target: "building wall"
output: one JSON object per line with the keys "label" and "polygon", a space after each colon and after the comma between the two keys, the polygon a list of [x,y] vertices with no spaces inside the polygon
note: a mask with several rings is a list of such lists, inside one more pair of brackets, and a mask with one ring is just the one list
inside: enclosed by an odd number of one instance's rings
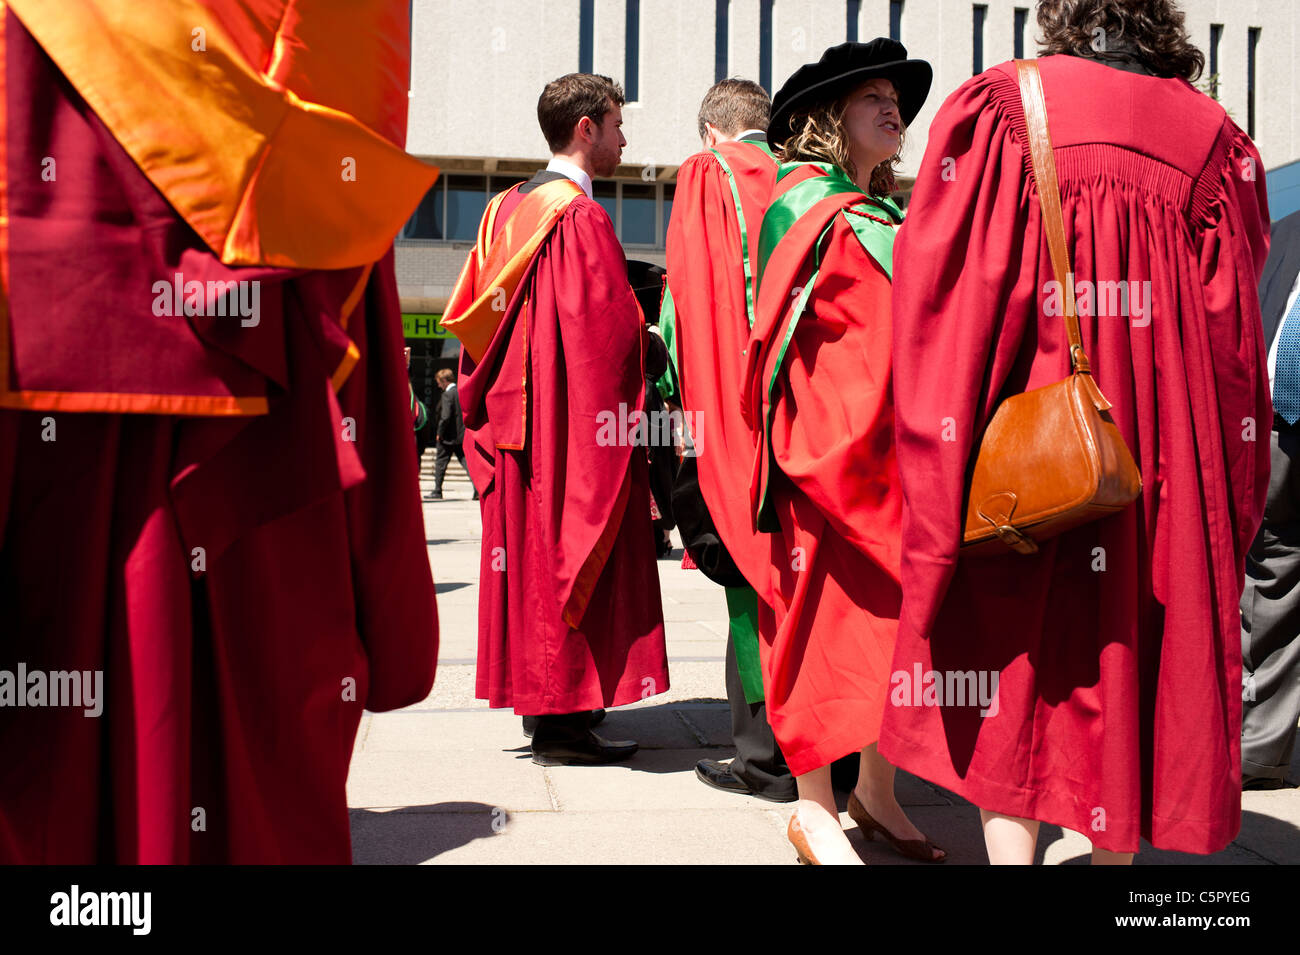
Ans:
{"label": "building wall", "polygon": [[[544,165],[549,153],[536,121],[536,99],[547,81],[578,69],[580,0],[414,0],[412,84],[407,150],[453,170],[458,163],[490,173],[503,161],[516,173]],[[671,182],[677,165],[700,146],[695,128],[699,101],[714,81],[716,0],[641,0],[639,96],[624,107],[625,180]],[[1208,55],[1211,22],[1224,25],[1219,52],[1219,98],[1238,124],[1247,128],[1247,29],[1259,26],[1255,137],[1267,170],[1300,158],[1300,79],[1294,55],[1300,14],[1290,0],[1182,0],[1193,42]],[[946,97],[973,74],[973,4],[964,0],[904,0],[900,38],[911,56],[931,61],[936,75],[927,103],[908,132],[902,173],[913,176],[924,153],[930,121]],[[770,75],[775,90],[802,64],[816,60],[824,49],[847,39],[846,0],[773,0]],[[469,243],[398,241],[398,278],[403,296],[445,297],[469,249]],[[1012,58],[1014,9],[1027,8],[1026,55],[1035,55],[1037,31],[1034,0],[987,0],[982,62],[985,68]],[[760,0],[731,0],[728,21],[728,75],[760,78]],[[626,0],[594,0],[593,69],[624,83]],[[889,34],[890,0],[861,0],[857,28],[860,41]],[[662,263],[662,252],[638,249],[632,255]]]}

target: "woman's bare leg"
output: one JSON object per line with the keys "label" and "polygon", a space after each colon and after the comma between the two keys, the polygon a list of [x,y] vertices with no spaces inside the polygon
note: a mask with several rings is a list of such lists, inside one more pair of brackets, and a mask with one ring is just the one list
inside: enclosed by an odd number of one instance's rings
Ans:
{"label": "woman's bare leg", "polygon": [[[897,801],[894,790],[896,767],[878,753],[877,744],[873,743],[861,751],[859,775],[855,791],[858,799],[874,819],[886,827],[897,838],[904,840],[926,839],[925,835],[913,824]],[[935,858],[943,858],[944,852],[937,850],[932,853]]]}
{"label": "woman's bare leg", "polygon": [[1000,814],[981,809],[981,817],[989,860],[991,865],[1033,865],[1039,826],[1039,821]]}
{"label": "woman's bare leg", "polygon": [[1136,853],[1121,853],[1103,849],[1094,845],[1092,850],[1091,865],[1132,865]]}
{"label": "woman's bare leg", "polygon": [[827,765],[795,777],[799,798],[796,806],[796,814],[813,853],[821,864],[864,864],[849,842],[840,823],[832,785],[830,767]]}

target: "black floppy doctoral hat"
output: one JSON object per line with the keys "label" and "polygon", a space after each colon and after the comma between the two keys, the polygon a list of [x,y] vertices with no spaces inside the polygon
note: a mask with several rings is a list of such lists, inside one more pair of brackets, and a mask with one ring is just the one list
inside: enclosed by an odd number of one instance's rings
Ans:
{"label": "black floppy doctoral hat", "polygon": [[662,267],[643,260],[627,260],[628,280],[640,305],[647,324],[657,324],[659,316],[666,270]]}
{"label": "black floppy doctoral hat", "polygon": [[768,143],[776,149],[792,134],[791,120],[794,115],[840,95],[867,80],[878,77],[889,79],[898,90],[900,116],[904,125],[910,125],[926,100],[932,80],[932,67],[926,60],[907,59],[907,49],[899,42],[879,36],[866,43],[846,42],[827,49],[818,62],[802,66],[790,77],[774,97],[771,118],[768,128]]}

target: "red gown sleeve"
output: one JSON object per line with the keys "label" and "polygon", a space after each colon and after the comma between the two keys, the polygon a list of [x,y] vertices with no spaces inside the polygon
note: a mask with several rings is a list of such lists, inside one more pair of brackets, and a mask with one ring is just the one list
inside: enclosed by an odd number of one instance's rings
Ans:
{"label": "red gown sleeve", "polygon": [[1197,248],[1213,376],[1213,394],[1218,396],[1225,462],[1233,524],[1237,578],[1243,575],[1245,558],[1262,520],[1270,469],[1270,438],[1273,413],[1268,379],[1258,286],[1269,246],[1269,218],[1263,165],[1252,142],[1230,119],[1226,119],[1213,163],[1198,185],[1193,208],[1202,213]]}
{"label": "red gown sleeve", "polygon": [[[1036,289],[1041,230],[1036,197],[1030,198],[1031,179],[1010,110],[1020,108],[1015,83],[997,71],[972,78],[949,97],[934,119],[907,214],[894,246],[893,327],[897,449],[904,504],[902,527],[902,581],[904,596],[899,633],[928,636],[952,576],[962,533],[965,472],[975,438],[994,409],[1024,335],[1036,323]],[[1068,358],[1062,348],[1061,378],[1068,372]]]}
{"label": "red gown sleeve", "polygon": [[[712,302],[730,302],[735,288],[743,283],[739,258],[734,255],[701,255],[707,239],[728,250],[740,248],[740,238],[734,210],[734,202],[725,173],[710,153],[699,153],[688,158],[679,169],[674,196],[674,209],[668,228],[666,266],[676,312],[675,343],[677,365],[681,374],[680,388],[685,409],[696,408],[691,395],[690,365],[693,357],[684,341],[694,326],[713,323]],[[696,381],[697,391],[710,383]]]}
{"label": "red gown sleeve", "polygon": [[[680,166],[667,242],[667,277],[676,313],[674,340],[682,401],[696,442],[700,489],[721,538],[743,576],[765,595],[770,571],[770,540],[754,532],[747,490],[754,466],[755,438],[741,413],[739,395],[745,373],[745,352],[750,332],[746,300],[741,235],[730,179],[712,153],[698,153]],[[762,215],[753,214],[745,220],[751,255],[758,238]]]}
{"label": "red gown sleeve", "polygon": [[538,416],[533,454],[542,471],[557,475],[549,501],[541,502],[547,513],[548,544],[555,557],[551,568],[562,615],[571,626],[579,626],[591,592],[608,558],[628,504],[632,453],[646,453],[628,441],[623,411],[631,423],[644,408],[643,346],[644,322],[628,281],[624,255],[605,210],[580,196],[557,224],[540,261],[530,331],[537,338],[530,348],[534,356],[554,355],[552,362],[531,361],[529,413]]}
{"label": "red gown sleeve", "polygon": [[426,698],[434,681],[439,644],[439,630],[434,583],[429,569],[418,483],[418,469],[402,383],[409,383],[401,355],[402,341],[393,253],[381,261],[370,278],[364,298],[349,320],[349,329],[363,356],[337,397],[335,421],[347,416],[356,421],[356,450],[366,479],[345,493],[347,508],[357,630],[365,645],[370,667],[365,707],[374,713],[412,704]]}

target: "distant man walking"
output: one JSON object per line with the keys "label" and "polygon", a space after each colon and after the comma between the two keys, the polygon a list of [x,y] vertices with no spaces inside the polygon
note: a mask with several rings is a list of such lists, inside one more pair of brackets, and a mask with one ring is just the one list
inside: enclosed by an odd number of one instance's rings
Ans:
{"label": "distant man walking", "polygon": [[[450,459],[454,455],[468,474],[468,466],[463,448],[465,435],[465,428],[462,410],[457,391],[454,370],[443,368],[436,373],[436,381],[442,392],[438,407],[436,426],[436,445],[434,470],[435,486],[428,499],[441,501],[443,483]],[[476,490],[473,499],[479,498]]]}

